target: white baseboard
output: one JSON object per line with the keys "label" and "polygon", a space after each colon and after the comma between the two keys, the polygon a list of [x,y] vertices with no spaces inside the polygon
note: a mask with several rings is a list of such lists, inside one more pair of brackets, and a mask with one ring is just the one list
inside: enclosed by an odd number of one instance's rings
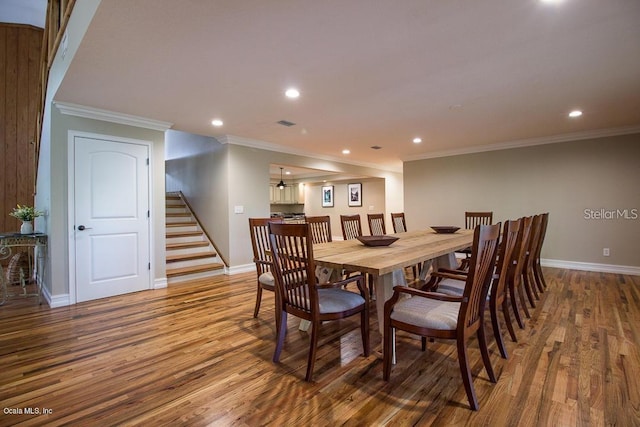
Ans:
{"label": "white baseboard", "polygon": [[65,294],[51,295],[47,288],[43,287],[42,292],[42,298],[46,301],[50,308],[55,308],[60,307],[67,306],[71,305],[70,298],[70,294]]}
{"label": "white baseboard", "polygon": [[547,267],[552,267],[557,268],[599,272],[632,275],[640,275],[640,267],[635,266],[613,265],[609,264],[591,263],[571,261],[547,259],[541,259],[541,265]]}
{"label": "white baseboard", "polygon": [[249,263],[251,264],[246,264],[242,265],[227,267],[225,269],[225,274],[230,275],[231,275],[250,272],[255,272],[256,268],[254,263]]}
{"label": "white baseboard", "polygon": [[162,277],[160,278],[156,278],[154,281],[153,285],[153,289],[158,289],[167,288],[168,284],[168,281],[166,277]]}

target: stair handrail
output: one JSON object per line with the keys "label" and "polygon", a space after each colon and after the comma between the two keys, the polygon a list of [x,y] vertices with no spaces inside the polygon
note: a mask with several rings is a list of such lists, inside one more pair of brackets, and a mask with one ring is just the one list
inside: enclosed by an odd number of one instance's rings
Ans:
{"label": "stair handrail", "polygon": [[184,195],[181,190],[177,192],[180,198],[185,204],[188,208],[205,235],[209,241],[213,246],[217,254],[220,258],[225,266],[225,267],[229,267],[229,264],[215,243],[215,242],[211,237],[202,223],[199,219],[196,213],[189,203],[187,199]]}

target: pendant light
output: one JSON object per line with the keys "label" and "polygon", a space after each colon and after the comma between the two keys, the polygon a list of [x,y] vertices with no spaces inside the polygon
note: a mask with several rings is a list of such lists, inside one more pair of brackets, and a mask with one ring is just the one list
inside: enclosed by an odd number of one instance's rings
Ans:
{"label": "pendant light", "polygon": [[284,168],[280,167],[281,171],[281,179],[279,183],[277,184],[277,188],[279,188],[281,190],[285,188],[286,186],[282,178],[283,169]]}

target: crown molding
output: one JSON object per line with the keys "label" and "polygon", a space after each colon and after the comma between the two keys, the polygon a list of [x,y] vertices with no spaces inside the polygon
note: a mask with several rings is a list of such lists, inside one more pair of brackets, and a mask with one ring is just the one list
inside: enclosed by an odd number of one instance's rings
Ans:
{"label": "crown molding", "polygon": [[214,138],[222,144],[226,144],[237,145],[260,149],[277,152],[314,158],[339,163],[346,164],[397,173],[403,173],[403,169],[401,165],[397,167],[384,167],[376,164],[354,161],[348,161],[344,159],[330,156],[322,155],[305,150],[299,149],[259,140],[231,135],[221,135]]}
{"label": "crown molding", "polygon": [[402,159],[403,161],[410,161],[453,156],[500,150],[566,142],[590,139],[640,133],[640,126],[623,127],[593,130],[563,134],[559,135],[544,137],[531,138],[506,142],[463,148],[459,149],[445,150],[409,156]]}
{"label": "crown molding", "polygon": [[54,104],[62,114],[78,117],[86,118],[121,124],[131,126],[164,132],[172,127],[173,123],[155,120],[143,117],[125,114],[86,106],[76,104],[54,101]]}

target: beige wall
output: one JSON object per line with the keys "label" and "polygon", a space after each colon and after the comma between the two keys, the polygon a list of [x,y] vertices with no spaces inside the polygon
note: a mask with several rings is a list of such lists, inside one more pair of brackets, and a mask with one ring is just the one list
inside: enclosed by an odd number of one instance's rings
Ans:
{"label": "beige wall", "polygon": [[[342,239],[342,234],[340,222],[340,215],[350,215],[359,214],[361,219],[363,234],[368,235],[369,231],[367,221],[367,213],[385,213],[385,224],[388,228],[386,232],[391,233],[393,232],[390,221],[390,217],[385,211],[385,181],[379,177],[375,179],[368,179],[354,180],[347,182],[329,182],[322,184],[310,184],[305,186],[305,215],[312,216],[329,215],[331,219],[332,235],[334,239]],[[352,207],[348,206],[347,184],[354,182],[362,182],[362,207]],[[334,185],[334,207],[322,207],[321,189],[323,185]]]}
{"label": "beige wall", "polygon": [[39,176],[39,195],[41,203],[37,205],[47,211],[47,215],[38,222],[39,228],[49,235],[48,266],[45,273],[46,291],[54,298],[61,298],[61,303],[70,292],[69,273],[69,236],[71,232],[68,228],[69,206],[68,181],[69,157],[68,153],[69,131],[78,131],[147,141],[151,142],[152,190],[152,198],[151,213],[153,224],[152,272],[154,281],[166,282],[165,265],[165,245],[164,236],[165,232],[164,173],[164,132],[157,131],[107,122],[65,115],[61,114],[54,106],[51,110],[51,139],[46,144],[51,146],[50,157],[40,159],[49,163],[47,169],[53,172],[47,177]]}
{"label": "beige wall", "polygon": [[[407,162],[404,166],[405,211],[409,230],[433,225],[463,225],[465,210],[492,210],[496,221],[549,211],[550,221],[542,256],[547,259],[585,263],[640,267],[640,219],[585,219],[585,209],[628,210],[628,217],[633,217],[632,208],[640,215],[640,134],[634,134],[529,147]],[[610,248],[610,257],[603,257],[604,247]]]}
{"label": "beige wall", "polygon": [[[380,178],[385,178],[385,182],[391,181],[394,188],[402,181],[401,174],[365,167],[250,147],[233,143],[233,137],[229,137],[230,143],[221,145],[219,149],[212,151],[204,146],[191,150],[191,154],[181,159],[174,158],[166,162],[166,168],[172,180],[171,188],[178,190],[181,182],[195,187],[186,190],[182,188],[191,203],[192,197],[201,198],[202,203],[198,202],[192,204],[198,216],[204,223],[208,230],[214,230],[212,237],[223,255],[229,262],[232,269],[249,267],[253,268],[248,222],[249,217],[268,217],[270,213],[269,188],[270,177],[269,172],[271,164],[283,164],[327,171]],[[402,210],[402,197],[396,194],[389,200],[374,200],[374,206],[382,211],[384,204],[398,210]],[[196,146],[186,138],[182,141],[173,141],[170,136],[167,140],[167,150],[173,150],[173,145],[178,143]],[[334,227],[333,234],[340,235],[339,221]],[[242,207],[243,213],[235,213],[235,207]],[[367,204],[367,191],[365,186],[363,193]],[[190,151],[188,147],[184,145],[183,150]],[[370,194],[376,194],[379,190],[374,190]]]}

